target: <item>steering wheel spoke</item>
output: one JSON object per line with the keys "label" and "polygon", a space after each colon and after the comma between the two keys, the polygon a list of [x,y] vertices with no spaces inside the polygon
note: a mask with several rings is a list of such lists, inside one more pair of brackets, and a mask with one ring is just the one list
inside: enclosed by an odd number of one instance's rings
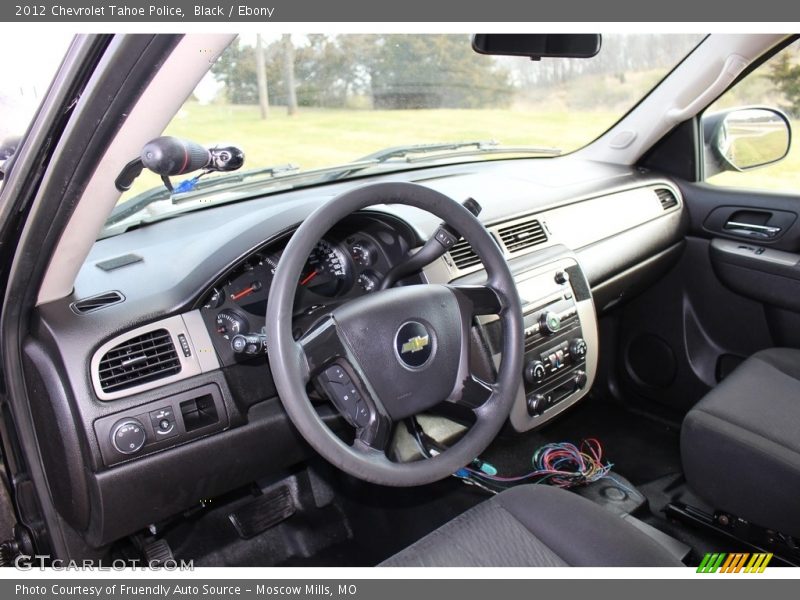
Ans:
{"label": "steering wheel spoke", "polygon": [[335,321],[328,317],[309,331],[297,341],[300,351],[305,358],[304,381],[306,383],[315,378],[327,367],[336,361],[346,359],[348,355],[345,343],[339,334]]}
{"label": "steering wheel spoke", "polygon": [[386,414],[377,410],[371,411],[370,420],[366,426],[357,429],[356,437],[353,444],[354,449],[364,452],[379,452],[385,455],[386,450],[391,440],[394,427],[394,425],[390,417]]}
{"label": "steering wheel spoke", "polygon": [[371,445],[382,444],[383,439],[392,425],[391,420],[380,402],[357,373],[356,369],[346,359],[340,359],[325,368],[315,379],[317,385],[334,405],[340,413],[358,432],[360,438]]}
{"label": "steering wheel spoke", "polygon": [[482,406],[498,391],[496,384],[488,382],[473,373],[469,373],[454,394],[449,397],[447,401],[453,404],[473,410],[477,409]]}
{"label": "steering wheel spoke", "polygon": [[364,446],[383,451],[386,447],[393,427],[392,420],[375,393],[371,389],[357,360],[340,334],[333,318],[328,317],[297,341],[306,360],[307,366],[306,372],[307,381],[313,381],[318,390],[323,392],[347,422],[357,430],[356,439]]}
{"label": "steering wheel spoke", "polygon": [[456,292],[464,319],[471,321],[475,316],[494,315],[499,314],[503,309],[503,304],[499,295],[495,289],[489,285],[456,285],[450,287]]}

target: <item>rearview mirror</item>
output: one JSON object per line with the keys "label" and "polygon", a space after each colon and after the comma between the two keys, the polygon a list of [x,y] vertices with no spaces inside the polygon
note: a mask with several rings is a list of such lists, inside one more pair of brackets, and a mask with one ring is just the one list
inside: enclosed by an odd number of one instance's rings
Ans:
{"label": "rearview mirror", "polygon": [[744,171],[768,165],[781,160],[788,154],[791,144],[791,127],[787,116],[777,109],[761,107],[736,108],[735,109],[704,116],[702,122],[705,141],[706,159],[706,178],[722,171]]}
{"label": "rearview mirror", "polygon": [[472,38],[472,46],[475,51],[481,54],[516,56],[523,56],[538,60],[544,57],[589,58],[596,56],[601,47],[601,34],[475,34]]}

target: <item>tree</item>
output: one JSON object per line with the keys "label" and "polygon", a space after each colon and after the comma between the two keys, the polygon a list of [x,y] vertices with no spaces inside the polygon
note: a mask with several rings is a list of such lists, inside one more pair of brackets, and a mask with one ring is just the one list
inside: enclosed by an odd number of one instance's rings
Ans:
{"label": "tree", "polygon": [[[511,102],[513,89],[508,70],[492,57],[477,55],[470,50],[468,37],[453,35],[426,36],[420,35],[307,35],[299,42],[287,34],[271,42],[264,50],[266,79],[269,83],[269,98],[272,105],[285,105],[291,115],[299,106],[344,107],[353,96],[371,97],[375,108],[403,109],[416,108],[472,108],[486,106],[499,107]],[[236,44],[227,49],[212,70],[217,79],[225,84],[228,101],[235,104],[255,104],[259,103],[257,48]]]}
{"label": "tree", "polygon": [[502,67],[491,57],[477,55],[471,51],[466,36],[452,35],[421,35],[393,34],[387,35],[371,36],[369,48],[364,57],[364,64],[370,75],[373,103],[376,108],[400,109],[429,108],[459,108],[498,107],[509,104],[511,98],[512,86],[508,71]]}
{"label": "tree", "polygon": [[365,93],[368,89],[369,81],[360,65],[360,58],[363,54],[361,48],[353,42],[352,36],[335,36],[319,34],[307,35],[307,43],[296,49],[296,87],[299,105],[304,106],[331,107],[346,107],[349,96]]}
{"label": "tree", "polygon": [[262,37],[258,33],[256,45],[256,69],[258,96],[261,118],[267,120],[269,112],[269,101],[267,77]]}
{"label": "tree", "polygon": [[286,88],[287,106],[287,111],[289,115],[294,115],[297,111],[297,101],[295,85],[295,49],[291,39],[291,34],[283,34],[282,40],[283,44],[284,68],[284,83]]}
{"label": "tree", "polygon": [[785,108],[794,115],[800,115],[800,64],[793,64],[787,51],[782,51],[772,62],[771,67],[767,76],[784,96],[788,104]]}
{"label": "tree", "polygon": [[227,100],[233,104],[256,104],[258,100],[258,94],[256,72],[256,61],[254,47],[234,43],[229,46],[212,66],[211,71],[216,79],[224,83]]}

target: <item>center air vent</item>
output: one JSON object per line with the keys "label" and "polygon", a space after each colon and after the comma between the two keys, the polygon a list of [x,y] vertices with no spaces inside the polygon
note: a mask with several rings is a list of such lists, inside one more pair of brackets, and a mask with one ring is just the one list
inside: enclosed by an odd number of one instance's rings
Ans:
{"label": "center air vent", "polygon": [[655,190],[655,192],[661,204],[663,210],[667,210],[674,207],[678,205],[678,200],[675,194],[670,189],[664,188],[660,188]]}
{"label": "center air vent", "polygon": [[547,237],[539,221],[535,219],[531,219],[497,229],[499,236],[508,253],[513,253],[538,245],[547,241]]}
{"label": "center air vent", "polygon": [[453,246],[449,252],[451,258],[458,269],[462,270],[481,263],[480,259],[467,241],[463,238]]}
{"label": "center air vent", "polygon": [[170,376],[180,372],[182,367],[170,334],[166,329],[158,329],[135,337],[110,349],[100,360],[98,374],[100,386],[104,392],[118,391]]}
{"label": "center air vent", "polygon": [[110,291],[74,302],[71,306],[72,310],[78,314],[87,314],[111,305],[123,302],[125,298],[119,291]]}

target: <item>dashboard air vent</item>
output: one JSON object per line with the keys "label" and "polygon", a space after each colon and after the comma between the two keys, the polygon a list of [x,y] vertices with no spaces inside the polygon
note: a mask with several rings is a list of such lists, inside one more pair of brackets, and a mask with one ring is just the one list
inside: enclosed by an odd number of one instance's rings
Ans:
{"label": "dashboard air vent", "polygon": [[171,337],[167,329],[158,329],[135,337],[110,349],[99,362],[99,381],[103,392],[111,392],[121,390],[173,375],[181,371],[181,364]]}
{"label": "dashboard air vent", "polygon": [[655,192],[661,204],[663,210],[667,210],[674,207],[678,205],[678,200],[674,193],[670,189],[664,188],[660,188],[655,190]]}
{"label": "dashboard air vent", "polygon": [[451,258],[458,269],[462,270],[478,264],[481,262],[479,258],[470,245],[465,239],[462,239],[453,246],[449,252]]}
{"label": "dashboard air vent", "polygon": [[123,302],[125,298],[119,291],[110,291],[87,298],[72,303],[71,307],[74,312],[78,314],[87,314],[111,305]]}
{"label": "dashboard air vent", "polygon": [[540,222],[535,219],[519,222],[515,224],[499,228],[498,233],[501,240],[506,249],[509,253],[513,253],[538,245],[547,241],[547,236]]}

